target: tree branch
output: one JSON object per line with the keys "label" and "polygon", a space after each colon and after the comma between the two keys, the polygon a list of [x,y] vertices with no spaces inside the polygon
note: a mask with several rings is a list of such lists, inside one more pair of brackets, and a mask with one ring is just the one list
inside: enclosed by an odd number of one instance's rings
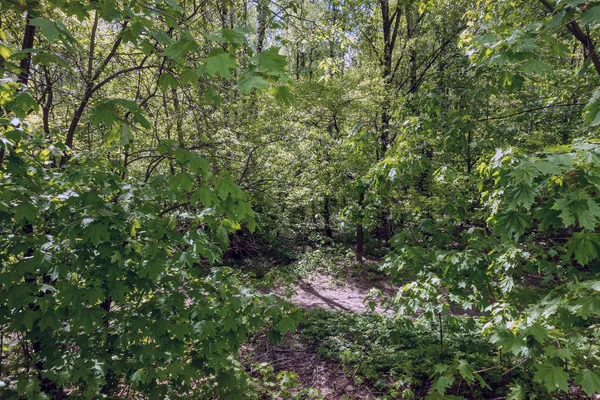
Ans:
{"label": "tree branch", "polygon": [[495,120],[505,119],[520,115],[525,114],[536,111],[561,107],[584,106],[586,104],[580,103],[574,103],[572,104],[557,104],[546,106],[542,106],[529,109],[509,114],[500,116],[486,118],[474,121],[474,123],[478,123],[490,121]]}
{"label": "tree branch", "polygon": [[[578,23],[574,20],[573,20],[566,24],[567,30],[582,44],[587,51],[588,55],[588,58],[590,58],[599,76],[600,74],[600,59],[596,53],[595,44],[589,34],[584,33]],[[545,0],[539,0],[546,8],[549,12],[553,14],[555,12],[555,8],[549,1]]]}

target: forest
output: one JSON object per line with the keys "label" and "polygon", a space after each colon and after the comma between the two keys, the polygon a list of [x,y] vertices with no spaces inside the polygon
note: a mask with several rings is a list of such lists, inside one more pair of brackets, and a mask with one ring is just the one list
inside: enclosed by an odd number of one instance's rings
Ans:
{"label": "forest", "polygon": [[462,399],[467,400],[600,399],[600,55],[600,0],[1,0],[0,5],[0,399]]}

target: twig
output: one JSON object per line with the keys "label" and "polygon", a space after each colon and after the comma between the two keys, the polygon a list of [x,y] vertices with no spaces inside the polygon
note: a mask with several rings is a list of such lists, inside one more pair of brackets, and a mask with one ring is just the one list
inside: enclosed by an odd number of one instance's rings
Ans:
{"label": "twig", "polygon": [[557,104],[546,106],[542,106],[529,109],[517,112],[510,114],[492,117],[476,120],[472,123],[478,123],[490,121],[495,120],[505,119],[535,111],[538,111],[548,109],[562,107],[566,107],[583,106],[586,104],[580,103],[575,103],[571,104]]}
{"label": "twig", "polygon": [[502,376],[506,375],[507,374],[513,370],[520,366],[524,363],[530,359],[530,357],[527,357],[520,362],[503,373],[502,372]]}
{"label": "twig", "polygon": [[496,369],[501,368],[501,366],[494,366],[492,367],[491,367],[483,369],[476,371],[472,372],[475,374],[479,374],[488,371]]}

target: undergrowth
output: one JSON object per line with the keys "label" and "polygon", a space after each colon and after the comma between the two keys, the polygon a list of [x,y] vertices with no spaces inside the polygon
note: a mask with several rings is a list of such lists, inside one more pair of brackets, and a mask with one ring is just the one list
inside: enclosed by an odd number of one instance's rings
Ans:
{"label": "undergrowth", "polygon": [[[401,320],[376,314],[350,314],[320,309],[305,311],[299,328],[302,336],[313,342],[322,356],[338,362],[356,384],[369,384],[382,399],[406,399],[436,397],[434,385],[438,374],[454,367],[466,364],[484,369],[492,363],[491,359],[497,356],[487,341],[479,335],[480,327],[471,319],[452,317],[443,322],[441,343],[439,325],[422,320],[413,321],[405,319]],[[448,391],[469,399],[494,398],[494,387],[501,382],[501,375],[492,370],[481,373],[484,385],[474,377],[472,383],[459,378],[460,372],[450,384],[455,387]]]}

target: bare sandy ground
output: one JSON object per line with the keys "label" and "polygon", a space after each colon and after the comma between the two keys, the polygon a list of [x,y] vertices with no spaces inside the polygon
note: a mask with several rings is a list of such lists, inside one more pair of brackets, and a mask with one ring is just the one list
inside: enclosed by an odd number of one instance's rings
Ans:
{"label": "bare sandy ground", "polygon": [[[369,294],[371,289],[379,289],[386,296],[390,296],[394,294],[394,289],[383,281],[363,283],[354,281],[337,282],[329,276],[321,275],[314,275],[309,279],[303,280],[292,286],[293,294],[289,297],[283,295],[283,290],[277,290],[276,294],[285,298],[293,304],[301,308],[309,309],[318,308],[328,309],[349,312],[360,313],[369,311],[365,300]],[[383,308],[378,302],[375,311],[381,313],[392,313],[391,310]]]}

